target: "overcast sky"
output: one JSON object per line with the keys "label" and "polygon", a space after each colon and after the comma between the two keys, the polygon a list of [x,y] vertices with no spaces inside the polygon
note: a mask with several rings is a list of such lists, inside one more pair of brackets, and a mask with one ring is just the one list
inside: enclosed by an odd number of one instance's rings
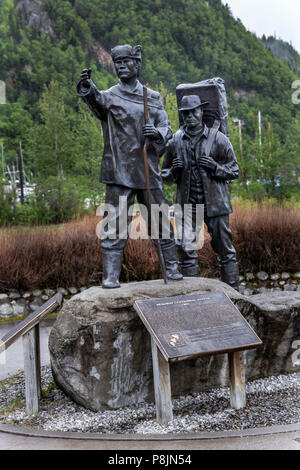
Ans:
{"label": "overcast sky", "polygon": [[293,44],[294,48],[300,53],[300,0],[221,0],[224,4],[228,3],[234,16],[240,18],[246,29],[256,33],[260,37],[264,34],[268,36],[276,34],[277,37]]}

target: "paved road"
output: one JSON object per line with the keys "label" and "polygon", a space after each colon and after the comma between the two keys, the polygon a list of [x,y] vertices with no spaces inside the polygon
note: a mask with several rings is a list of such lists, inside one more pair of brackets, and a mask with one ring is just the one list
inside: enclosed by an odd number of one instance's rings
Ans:
{"label": "paved road", "polygon": [[136,451],[141,450],[176,450],[180,451],[197,450],[300,450],[300,433],[299,426],[295,426],[288,432],[262,434],[258,433],[254,430],[248,434],[242,433],[241,437],[229,437],[231,433],[222,433],[223,437],[215,438],[181,439],[171,440],[161,439],[158,437],[154,440],[146,437],[136,440],[128,440],[116,437],[99,439],[95,436],[91,439],[84,439],[60,438],[61,433],[58,433],[59,438],[53,437],[42,437],[35,431],[32,436],[27,436],[2,432],[0,426],[0,450],[111,450],[113,451],[118,450]]}

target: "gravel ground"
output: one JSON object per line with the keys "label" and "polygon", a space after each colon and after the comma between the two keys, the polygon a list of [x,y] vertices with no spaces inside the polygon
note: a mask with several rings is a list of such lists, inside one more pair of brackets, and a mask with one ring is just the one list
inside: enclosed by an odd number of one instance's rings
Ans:
{"label": "gravel ground", "polygon": [[189,432],[235,430],[296,423],[300,421],[299,379],[300,374],[293,374],[286,376],[280,376],[257,380],[247,383],[246,387],[247,399],[247,407],[242,410],[234,410],[230,408],[230,397],[229,388],[223,387],[207,392],[185,396],[173,400],[174,414],[174,420],[167,426],[160,426],[155,420],[155,404],[144,403],[114,411],[94,412],[86,409],[70,400],[64,393],[56,388],[49,367],[42,367],[42,395],[40,411],[35,417],[28,417],[25,411],[24,388],[24,377],[22,373],[0,383],[0,423],[17,425],[52,431],[92,432],[121,434],[125,433],[150,434],[185,433]]}

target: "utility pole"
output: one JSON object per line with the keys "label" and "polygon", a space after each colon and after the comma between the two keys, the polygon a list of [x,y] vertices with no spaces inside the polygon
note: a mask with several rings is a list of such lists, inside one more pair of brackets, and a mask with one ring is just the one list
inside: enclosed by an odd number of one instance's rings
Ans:
{"label": "utility pole", "polygon": [[259,140],[259,145],[262,146],[262,134],[261,117],[261,111],[258,111],[258,124]]}
{"label": "utility pole", "polygon": [[2,159],[2,168],[3,176],[3,180],[5,180],[5,172],[4,165],[5,167],[4,154],[4,148],[3,143],[1,143],[1,147]]}
{"label": "utility pole", "polygon": [[19,154],[19,177],[21,194],[20,197],[21,204],[24,204],[24,180],[23,161],[23,155],[22,148],[22,144],[20,141]]}
{"label": "utility pole", "polygon": [[15,166],[16,165],[12,164],[12,174],[9,169],[9,173],[11,178],[12,192],[13,209],[14,215],[16,212],[16,206],[17,194],[16,177],[16,173]]}
{"label": "utility pole", "polygon": [[12,169],[13,169],[12,173],[13,177],[13,185],[15,191],[16,189],[16,171],[15,166],[16,165],[12,164]]}
{"label": "utility pole", "polygon": [[239,135],[240,147],[241,155],[243,151],[242,133],[242,121],[240,120],[238,120]]}

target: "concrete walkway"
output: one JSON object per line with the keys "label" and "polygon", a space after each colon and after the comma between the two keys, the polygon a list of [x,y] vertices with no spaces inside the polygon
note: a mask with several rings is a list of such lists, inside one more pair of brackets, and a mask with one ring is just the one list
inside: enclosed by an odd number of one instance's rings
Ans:
{"label": "concrete walkway", "polygon": [[300,450],[300,422],[299,424],[241,431],[208,433],[204,432],[200,433],[183,435],[153,435],[149,436],[131,435],[104,435],[89,433],[58,433],[35,430],[6,425],[0,425],[0,450],[113,450],[124,450],[128,451],[135,450],[172,450],[176,451],[203,450]]}

